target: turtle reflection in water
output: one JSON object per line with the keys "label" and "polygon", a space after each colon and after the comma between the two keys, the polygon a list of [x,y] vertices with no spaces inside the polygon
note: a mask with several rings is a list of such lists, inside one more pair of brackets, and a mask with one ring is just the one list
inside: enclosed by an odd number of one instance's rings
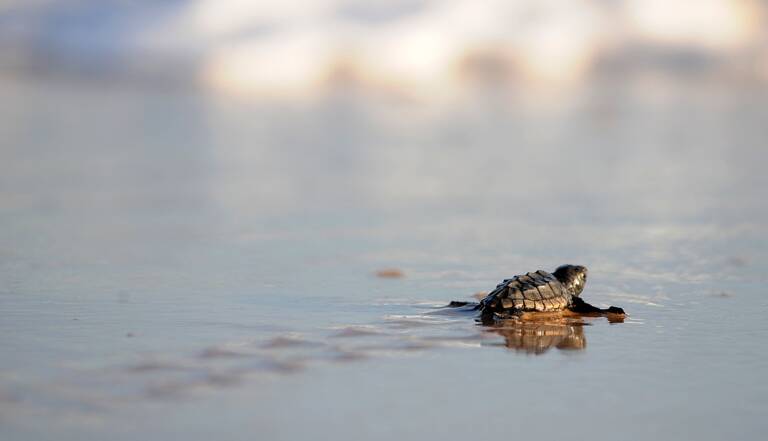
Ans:
{"label": "turtle reflection in water", "polygon": [[490,293],[477,304],[466,302],[451,302],[451,307],[469,307],[481,313],[481,320],[486,324],[494,320],[525,317],[531,315],[540,316],[543,312],[556,316],[606,316],[613,321],[619,320],[625,316],[624,309],[612,306],[606,309],[598,308],[587,303],[579,297],[584,288],[587,278],[587,270],[584,266],[572,265],[561,265],[552,274],[541,270],[520,275],[504,280]]}
{"label": "turtle reflection in water", "polygon": [[586,348],[586,340],[583,328],[585,323],[579,320],[564,318],[555,319],[550,318],[541,320],[525,320],[509,319],[499,320],[487,328],[485,332],[497,334],[504,338],[504,343],[491,343],[491,345],[503,345],[510,349],[531,354],[542,354],[554,347],[561,350],[582,350]]}

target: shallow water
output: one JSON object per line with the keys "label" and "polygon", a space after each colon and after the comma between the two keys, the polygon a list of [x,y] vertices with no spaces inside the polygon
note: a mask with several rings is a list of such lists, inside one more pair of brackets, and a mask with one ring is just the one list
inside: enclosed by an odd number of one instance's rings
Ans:
{"label": "shallow water", "polygon": [[[645,83],[599,88],[549,108],[522,100],[512,105],[487,97],[453,108],[417,108],[408,103],[374,103],[344,95],[313,104],[257,105],[227,101],[190,92],[45,81],[5,80],[0,91],[2,146],[0,180],[0,434],[3,439],[317,439],[471,439],[501,436],[612,439],[757,439],[768,427],[766,324],[766,207],[765,90],[736,85],[684,84],[646,89]],[[452,299],[470,299],[510,275],[569,262],[589,266],[590,279],[583,296],[597,306],[621,305],[630,314],[624,323],[609,323],[604,317],[484,328],[467,312],[440,308]],[[376,277],[377,270],[399,269],[404,277]]]}

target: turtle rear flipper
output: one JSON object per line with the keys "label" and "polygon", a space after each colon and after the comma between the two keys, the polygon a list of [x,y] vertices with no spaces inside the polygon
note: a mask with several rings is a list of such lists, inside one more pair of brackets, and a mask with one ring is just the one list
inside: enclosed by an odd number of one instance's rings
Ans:
{"label": "turtle rear flipper", "polygon": [[454,308],[463,307],[468,305],[472,303],[473,305],[474,303],[475,302],[461,301],[452,301],[446,306],[449,307]]}

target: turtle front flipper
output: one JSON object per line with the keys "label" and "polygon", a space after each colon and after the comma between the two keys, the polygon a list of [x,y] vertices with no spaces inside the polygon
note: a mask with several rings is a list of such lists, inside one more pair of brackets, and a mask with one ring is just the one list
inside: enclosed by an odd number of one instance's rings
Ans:
{"label": "turtle front flipper", "polygon": [[568,310],[577,314],[590,315],[619,315],[623,316],[626,315],[623,309],[618,307],[612,306],[606,309],[598,308],[586,302],[579,297],[573,297],[571,305],[568,308]]}

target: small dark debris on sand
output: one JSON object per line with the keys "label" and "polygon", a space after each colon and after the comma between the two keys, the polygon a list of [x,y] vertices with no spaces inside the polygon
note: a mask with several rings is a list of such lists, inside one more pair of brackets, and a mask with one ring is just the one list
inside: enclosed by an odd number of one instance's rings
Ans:
{"label": "small dark debris on sand", "polygon": [[376,271],[375,275],[380,278],[386,278],[393,279],[406,277],[403,271],[399,269],[395,268],[386,268],[388,269],[383,269]]}

